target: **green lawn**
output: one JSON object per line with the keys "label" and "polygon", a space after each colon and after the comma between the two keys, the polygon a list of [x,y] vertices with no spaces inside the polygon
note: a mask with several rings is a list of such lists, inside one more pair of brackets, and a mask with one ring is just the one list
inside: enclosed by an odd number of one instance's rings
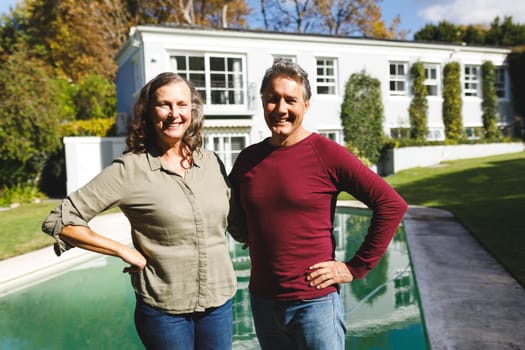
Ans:
{"label": "green lawn", "polygon": [[[506,155],[446,162],[435,167],[409,169],[385,178],[410,204],[444,208],[452,212],[486,248],[489,252],[509,270],[521,284],[525,286],[525,255],[522,250],[525,245],[525,222],[521,215],[525,214],[525,151]],[[0,212],[0,259],[6,258],[52,244],[53,240],[40,231],[42,221],[57,203],[49,203],[25,205],[18,208]],[[342,195],[339,199],[348,199],[348,196]]]}
{"label": "green lawn", "polygon": [[[33,204],[24,204],[17,208],[4,211],[0,211],[0,260],[21,254],[54,244],[54,239],[41,231],[41,226],[43,221],[52,209],[58,205],[59,201],[55,200],[51,201],[50,200],[43,203]],[[109,213],[118,212],[120,208],[114,208],[106,212]]]}
{"label": "green lawn", "polygon": [[43,233],[40,229],[42,222],[52,209],[57,206],[58,201],[53,202],[47,202],[35,204],[24,204],[17,208],[4,211],[0,211],[0,260],[40,248],[51,245],[54,241],[51,237]]}
{"label": "green lawn", "polygon": [[448,209],[461,221],[481,243],[521,284],[525,287],[525,255],[522,250],[525,245],[525,220],[521,215],[525,215],[525,152],[504,155],[447,162],[435,167],[407,169],[385,178],[406,199],[409,204]]}

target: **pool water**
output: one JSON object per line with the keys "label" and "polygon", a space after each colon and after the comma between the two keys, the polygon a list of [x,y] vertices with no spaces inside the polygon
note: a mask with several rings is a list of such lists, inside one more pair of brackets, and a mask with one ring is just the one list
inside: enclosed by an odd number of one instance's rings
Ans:
{"label": "pool water", "polygon": [[[62,275],[0,298],[0,350],[28,349],[32,350],[91,349],[143,349],[135,330],[133,322],[134,298],[128,275],[121,273],[124,263],[116,258],[102,256],[70,269]],[[417,291],[409,259],[404,230],[400,227],[385,256],[374,270],[370,272],[364,280],[357,280],[343,286],[341,292],[346,310],[346,322],[348,330],[346,340],[346,349],[386,349],[422,350],[429,349],[422,320]],[[246,250],[242,250],[240,244],[230,241],[230,250],[238,280],[238,290],[234,299],[234,349],[259,349],[251,317],[248,288],[250,262]],[[334,235],[337,243],[336,256],[337,260],[348,260],[359,246],[366,232],[369,220],[368,211],[350,208],[338,208],[334,223]]]}

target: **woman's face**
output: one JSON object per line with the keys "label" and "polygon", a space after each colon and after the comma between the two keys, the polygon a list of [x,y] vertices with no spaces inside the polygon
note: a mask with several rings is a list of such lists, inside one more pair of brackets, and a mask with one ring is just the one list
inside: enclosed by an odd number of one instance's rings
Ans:
{"label": "woman's face", "polygon": [[172,146],[175,144],[180,143],[186,131],[189,127],[191,123],[192,117],[191,93],[190,89],[186,83],[181,81],[168,84],[163,86],[156,90],[155,94],[154,109],[152,117],[153,125],[158,138],[161,143],[165,145]]}

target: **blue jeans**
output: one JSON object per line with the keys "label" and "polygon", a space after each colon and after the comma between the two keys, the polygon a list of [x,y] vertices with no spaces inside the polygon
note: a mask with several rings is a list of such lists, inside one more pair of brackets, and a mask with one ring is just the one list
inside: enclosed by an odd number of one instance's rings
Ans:
{"label": "blue jeans", "polygon": [[135,311],[135,324],[138,334],[146,349],[164,350],[228,350],[232,349],[233,323],[232,300],[227,301],[223,306],[208,309],[203,312],[196,312],[176,315],[167,313],[145,304],[138,296]]}
{"label": "blue jeans", "polygon": [[344,310],[339,293],[334,292],[325,296],[313,299],[293,301],[275,301],[251,296],[251,304],[255,327],[257,336],[262,350],[288,350],[292,349],[303,350],[309,349],[314,350],[343,350],[346,330],[344,322]]}

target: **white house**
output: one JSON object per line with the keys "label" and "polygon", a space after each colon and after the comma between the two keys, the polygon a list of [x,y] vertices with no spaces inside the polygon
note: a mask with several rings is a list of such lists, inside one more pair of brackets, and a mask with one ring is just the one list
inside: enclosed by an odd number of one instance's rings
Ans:
{"label": "white house", "polygon": [[384,110],[384,132],[395,138],[401,129],[409,127],[408,108],[411,100],[409,71],[412,64],[418,61],[424,63],[427,78],[425,83],[428,87],[428,116],[429,140],[444,140],[444,127],[442,119],[442,74],[444,65],[452,61],[459,62],[462,68],[463,101],[462,106],[463,125],[471,136],[475,128],[482,127],[481,92],[481,66],[484,61],[490,61],[497,67],[498,125],[503,128],[512,125],[512,115],[509,80],[506,68],[507,49],[444,44],[435,44],[404,41],[268,32],[233,29],[208,29],[167,25],[157,26],[133,26],[129,39],[116,56],[119,68],[116,80],[119,121],[129,120],[135,98],[143,85],[159,73],[166,71],[176,72],[190,79],[205,98],[205,147],[214,151],[222,157],[227,168],[230,168],[238,152],[248,145],[259,141],[270,134],[264,122],[259,95],[259,88],[264,72],[276,58],[284,58],[297,62],[309,73],[313,93],[310,109],[304,120],[305,128],[325,135],[343,144],[340,108],[344,94],[344,87],[351,74],[363,71],[380,80]]}

